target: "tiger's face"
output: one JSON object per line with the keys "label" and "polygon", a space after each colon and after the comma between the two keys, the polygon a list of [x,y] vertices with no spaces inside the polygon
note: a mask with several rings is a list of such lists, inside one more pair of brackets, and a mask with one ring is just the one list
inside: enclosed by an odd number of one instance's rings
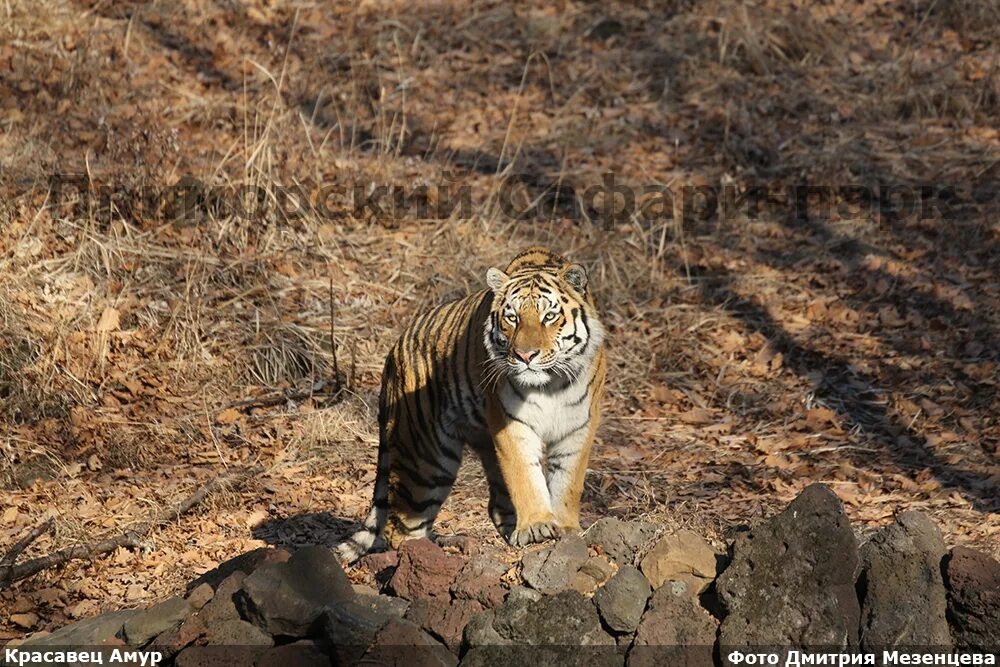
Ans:
{"label": "tiger's face", "polygon": [[486,326],[484,341],[494,370],[502,370],[511,381],[527,387],[542,387],[559,378],[571,381],[586,368],[595,355],[603,337],[603,330],[597,318],[595,310],[586,293],[587,275],[583,267],[575,263],[559,267],[530,267],[508,274],[494,267],[487,272],[487,282],[494,293],[493,305]]}

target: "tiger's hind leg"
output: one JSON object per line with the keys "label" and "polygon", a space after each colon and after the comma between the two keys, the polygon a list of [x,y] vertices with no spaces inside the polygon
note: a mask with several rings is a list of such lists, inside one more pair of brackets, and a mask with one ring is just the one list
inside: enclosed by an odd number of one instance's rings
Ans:
{"label": "tiger's hind leg", "polygon": [[461,461],[463,444],[461,440],[440,435],[418,455],[401,457],[394,461],[390,470],[387,518],[384,536],[391,548],[396,549],[403,540],[430,537],[434,522],[455,481]]}
{"label": "tiger's hind leg", "polygon": [[483,466],[489,489],[489,497],[488,512],[491,520],[498,532],[505,540],[509,540],[516,527],[516,513],[505,484],[501,473],[492,440],[487,437],[473,444],[473,448],[478,455]]}

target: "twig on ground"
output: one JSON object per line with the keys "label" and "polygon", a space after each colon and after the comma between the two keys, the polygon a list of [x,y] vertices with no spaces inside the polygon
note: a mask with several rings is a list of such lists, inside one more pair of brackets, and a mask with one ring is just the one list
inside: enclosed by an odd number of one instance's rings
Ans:
{"label": "twig on ground", "polygon": [[52,519],[37,527],[8,553],[0,563],[0,590],[7,588],[14,582],[30,577],[44,570],[78,559],[92,559],[121,547],[138,547],[145,536],[156,526],[177,519],[200,503],[211,493],[240,483],[262,471],[260,466],[216,477],[179,504],[161,512],[152,518],[118,535],[106,538],[96,542],[70,547],[18,564],[13,563],[19,555],[34,539],[52,527]]}
{"label": "twig on ground", "polygon": [[22,552],[43,534],[49,532],[54,526],[54,519],[50,518],[33,528],[28,535],[16,543],[4,556],[0,561],[0,573],[4,573],[6,569],[13,565]]}
{"label": "twig on ground", "polygon": [[289,401],[301,401],[318,396],[324,391],[331,404],[341,397],[341,385],[331,385],[327,382],[322,380],[308,389],[272,393],[231,403],[226,407],[240,410],[251,408],[265,408],[283,404]]}

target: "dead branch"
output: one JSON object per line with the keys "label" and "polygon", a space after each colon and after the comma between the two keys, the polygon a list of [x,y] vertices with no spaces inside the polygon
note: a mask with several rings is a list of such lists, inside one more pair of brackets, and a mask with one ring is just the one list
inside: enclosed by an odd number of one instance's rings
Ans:
{"label": "dead branch", "polygon": [[15,544],[0,561],[0,572],[4,572],[2,568],[12,566],[23,551],[39,537],[43,534],[49,532],[54,526],[54,519],[50,518],[32,529],[27,536],[22,539]]}
{"label": "dead branch", "polygon": [[305,390],[301,390],[278,392],[239,401],[230,404],[226,407],[241,410],[249,408],[265,408],[283,404],[289,401],[302,401],[314,397],[326,395],[331,402],[340,395],[340,386],[330,386],[326,381],[320,381],[319,386],[315,386]]}
{"label": "dead branch", "polygon": [[52,520],[35,528],[29,535],[15,546],[0,563],[0,590],[9,587],[13,582],[30,577],[44,570],[62,565],[72,560],[83,559],[90,560],[121,547],[136,548],[149,533],[158,525],[175,520],[189,511],[213,492],[236,485],[261,472],[261,466],[238,471],[217,477],[199,488],[196,492],[177,505],[160,512],[151,519],[140,523],[120,534],[91,543],[65,548],[18,565],[13,562],[24,548],[51,526]]}

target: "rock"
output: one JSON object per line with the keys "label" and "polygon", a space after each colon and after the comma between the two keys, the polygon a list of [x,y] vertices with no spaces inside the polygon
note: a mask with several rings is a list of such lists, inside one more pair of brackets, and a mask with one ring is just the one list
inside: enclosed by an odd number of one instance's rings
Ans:
{"label": "rock", "polygon": [[620,633],[629,633],[636,630],[652,591],[650,584],[642,573],[632,565],[624,565],[603,587],[597,590],[593,599],[605,624],[614,631]]}
{"label": "rock", "polygon": [[217,625],[208,627],[205,637],[208,644],[222,646],[257,647],[270,648],[274,643],[272,637],[256,626],[243,620],[230,620]]}
{"label": "rock", "polygon": [[608,559],[602,556],[595,556],[589,558],[580,568],[579,572],[592,578],[599,584],[603,583],[611,578],[616,573],[616,566],[611,563]]}
{"label": "rock", "polygon": [[475,556],[465,565],[451,587],[451,591],[454,597],[459,599],[474,600],[484,607],[490,608],[498,606],[504,601],[507,591],[500,578],[510,569],[508,565],[487,556]]}
{"label": "rock", "polygon": [[666,581],[661,588],[665,588],[669,590],[671,595],[675,597],[684,597],[699,598],[698,592],[700,585],[696,582],[681,580]]}
{"label": "rock", "polygon": [[509,592],[506,599],[507,602],[525,601],[526,602],[535,602],[541,600],[544,596],[538,591],[522,586],[514,586]]}
{"label": "rock", "polygon": [[877,531],[860,549],[862,570],[857,588],[862,596],[860,638],[862,648],[870,651],[911,646],[951,648],[952,642],[946,617],[947,601],[941,570],[941,564],[947,550],[938,528],[926,515],[918,512],[904,512],[898,516],[896,522]]}
{"label": "rock", "polygon": [[175,663],[176,667],[227,667],[231,665],[244,665],[248,667],[254,665],[259,656],[273,646],[273,639],[257,627],[243,620],[227,620],[205,628],[204,638],[209,645],[188,646],[176,654]]}
{"label": "rock", "polygon": [[212,645],[210,646],[190,646],[181,651],[174,660],[175,667],[254,667],[258,659],[268,651],[268,647],[264,646],[237,645]]}
{"label": "rock", "polygon": [[474,616],[465,627],[463,633],[463,646],[471,648],[472,647],[507,645],[513,643],[502,636],[493,626],[496,616],[495,610],[489,609]]}
{"label": "rock", "polygon": [[568,589],[572,590],[585,596],[592,594],[598,587],[598,584],[590,575],[578,571],[574,577]]}
{"label": "rock", "polygon": [[99,646],[117,638],[125,623],[141,611],[139,610],[125,610],[110,613],[76,622],[62,628],[44,636],[28,638],[21,646],[25,647],[50,646]]}
{"label": "rock", "polygon": [[124,623],[123,630],[121,637],[129,646],[143,646],[160,634],[177,629],[190,613],[191,608],[186,600],[180,597],[175,597],[141,611],[133,616]]}
{"label": "rock", "polygon": [[187,619],[179,628],[171,632],[166,632],[156,637],[148,647],[162,653],[167,659],[179,654],[182,650],[195,643],[205,635],[207,628],[195,615]]}
{"label": "rock", "polygon": [[238,658],[234,655],[235,651],[231,651],[228,647],[215,646],[211,647],[197,646],[191,646],[180,651],[174,660],[175,667],[224,667],[229,659],[233,665],[250,667],[255,661],[254,654],[244,655]]}
{"label": "rock", "polygon": [[384,595],[356,595],[355,600],[356,603],[367,608],[380,615],[400,619],[404,618],[410,606],[410,601],[401,598]]}
{"label": "rock", "polygon": [[554,594],[570,588],[579,569],[588,559],[588,548],[583,539],[576,535],[567,535],[552,546],[524,554],[522,561],[522,577],[529,586],[545,594]]}
{"label": "rock", "polygon": [[625,521],[612,517],[607,517],[599,520],[587,529],[584,536],[588,545],[597,547],[613,561],[620,565],[633,565],[638,552],[654,538],[659,529],[656,524],[642,521]]}
{"label": "rock", "polygon": [[450,587],[457,577],[464,564],[463,558],[449,554],[428,539],[404,541],[399,549],[399,564],[390,581],[390,586],[399,596],[409,600],[432,597],[450,598]]}
{"label": "rock", "polygon": [[241,591],[243,583],[247,575],[241,571],[236,571],[220,583],[213,597],[198,613],[197,618],[204,627],[219,625],[227,621],[242,620],[236,605],[237,594]]}
{"label": "rock", "polygon": [[823,646],[832,649],[856,646],[860,612],[855,586],[859,562],[857,542],[840,502],[829,488],[821,484],[813,484],[805,489],[783,512],[751,530],[738,535],[732,546],[733,561],[716,581],[717,590],[728,613],[720,628],[719,642],[722,649],[752,646],[783,646],[788,647]]}
{"label": "rock", "polygon": [[322,635],[333,648],[338,664],[354,664],[359,660],[374,641],[378,631],[395,617],[377,610],[372,606],[353,601],[347,601],[332,605],[323,612],[322,625]]}
{"label": "rock", "polygon": [[450,602],[435,598],[420,598],[413,601],[406,618],[416,624],[441,641],[456,655],[461,647],[464,629],[471,619],[484,610],[484,606],[475,600],[459,599]]}
{"label": "rock", "polygon": [[462,667],[509,667],[513,665],[530,665],[534,667],[564,667],[568,665],[585,665],[589,667],[622,667],[624,663],[624,651],[616,646],[592,646],[588,647],[570,646],[482,646],[470,649],[464,656],[461,663]]}
{"label": "rock", "polygon": [[203,583],[191,590],[188,594],[186,599],[189,606],[196,611],[202,609],[213,597],[215,592],[211,585],[207,583]]}
{"label": "rock", "polygon": [[374,644],[365,655],[363,660],[364,664],[380,665],[388,667],[454,667],[458,662],[457,657],[416,625],[408,621],[393,619],[378,632]]}
{"label": "rock", "polygon": [[669,581],[683,581],[692,595],[697,595],[705,591],[716,577],[718,555],[705,540],[690,530],[681,530],[675,533],[663,536],[641,560],[640,569],[655,590]]}
{"label": "rock", "polygon": [[440,546],[447,548],[455,548],[462,554],[470,557],[478,555],[481,551],[481,544],[476,538],[465,535],[451,535],[447,536],[439,535],[436,539],[436,543]]}
{"label": "rock", "polygon": [[463,666],[488,667],[505,667],[512,664],[529,664],[533,667],[561,666],[568,664],[609,665],[621,665],[622,661],[614,640],[602,630],[596,609],[590,601],[572,590],[538,599],[519,593],[514,589],[500,608],[475,615],[466,627],[465,644],[468,648],[462,662]]}
{"label": "rock", "polygon": [[614,644],[614,640],[603,631],[595,606],[591,602],[575,591],[566,591],[535,601],[520,597],[509,599],[496,610],[493,626],[500,636],[517,644],[590,646]]}
{"label": "rock", "polygon": [[554,667],[568,664],[609,665],[622,665],[623,660],[613,638],[603,631],[594,604],[573,590],[564,592],[533,601],[520,595],[510,599],[500,608],[476,617],[470,622],[466,637],[469,648],[463,659],[463,665],[474,665],[504,667],[511,664],[529,664],[535,667]]}
{"label": "rock", "polygon": [[593,556],[586,561],[577,572],[571,584],[572,589],[582,594],[586,595],[592,592],[601,584],[605,582],[615,574],[615,566],[604,556]]}
{"label": "rock", "polygon": [[256,663],[256,667],[333,667],[330,659],[319,647],[315,641],[309,640],[300,640],[289,644],[272,648],[261,654]]}
{"label": "rock", "polygon": [[396,568],[399,562],[399,552],[395,550],[380,552],[375,552],[367,554],[358,560],[356,566],[360,569],[373,575],[377,575],[387,569]]}
{"label": "rock", "polygon": [[[217,589],[211,599],[196,613],[189,616],[178,628],[160,633],[151,644],[168,658],[177,655],[179,661],[181,652],[207,635],[210,628],[217,628],[234,621],[242,621],[235,602],[235,598],[247,576],[242,570],[234,569],[232,573],[223,580],[217,583]],[[217,650],[188,651],[184,660],[190,664],[197,660],[204,660],[206,664],[225,664],[225,655]],[[251,651],[246,658],[251,659],[257,654]]]}
{"label": "rock", "polygon": [[691,597],[674,595],[668,587],[662,587],[653,594],[648,609],[642,618],[627,659],[627,667],[655,667],[659,665],[698,667],[713,667],[713,650],[719,623]]}
{"label": "rock", "polygon": [[964,547],[955,547],[945,561],[944,570],[944,579],[947,586],[948,614],[951,624],[951,631],[957,647],[963,649],[975,649],[995,652],[1000,650],[1000,562],[979,551]]}
{"label": "rock", "polygon": [[372,575],[380,589],[384,589],[391,579],[399,563],[399,552],[394,550],[368,554],[359,559],[356,565],[357,568]]}
{"label": "rock", "polygon": [[260,565],[267,563],[281,562],[289,560],[290,553],[284,549],[269,547],[262,547],[243,554],[222,563],[212,570],[198,577],[187,586],[189,593],[202,584],[207,583],[214,589],[224,580],[237,571],[246,575],[250,574]]}
{"label": "rock", "polygon": [[356,596],[378,596],[379,592],[374,587],[364,584],[353,583],[351,587]]}
{"label": "rock", "polygon": [[354,593],[335,553],[326,547],[312,546],[297,550],[287,562],[262,565],[243,581],[243,594],[236,598],[243,616],[270,634],[294,637],[305,637],[326,606],[353,599]]}

